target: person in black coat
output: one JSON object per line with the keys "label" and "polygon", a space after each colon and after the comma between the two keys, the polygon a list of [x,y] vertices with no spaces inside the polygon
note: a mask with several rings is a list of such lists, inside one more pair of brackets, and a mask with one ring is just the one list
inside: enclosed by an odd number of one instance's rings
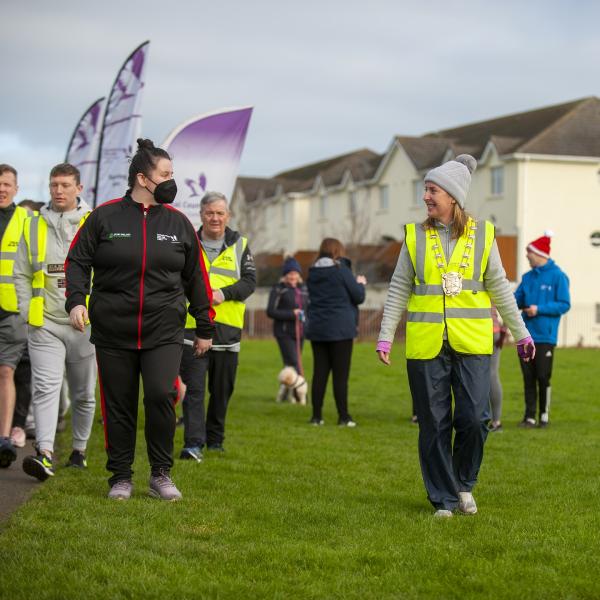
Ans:
{"label": "person in black coat", "polygon": [[150,496],[169,501],[181,499],[181,494],[170,477],[176,418],[172,400],[173,383],[178,375],[184,341],[184,326],[186,319],[186,297],[196,325],[193,349],[199,358],[211,350],[215,327],[213,323],[212,294],[208,286],[208,276],[200,255],[200,244],[192,225],[185,215],[170,206],[177,192],[170,155],[149,140],[138,139],[138,148],[130,163],[128,180],[129,188],[124,197],[101,204],[89,216],[73,240],[65,264],[66,290],[66,310],[75,329],[84,332],[88,316],[86,300],[93,274],[93,286],[89,303],[90,339],[95,346],[107,455],[107,469],[111,472],[109,498],[116,500],[129,500],[133,489],[133,466],[136,440],[140,375],[144,386],[145,434],[151,471],[149,490]]}
{"label": "person in black coat", "polygon": [[307,281],[310,303],[307,314],[306,336],[311,342],[314,361],[312,388],[312,401],[313,413],[310,423],[317,425],[325,424],[322,418],[323,400],[330,371],[333,375],[333,389],[338,415],[338,425],[352,427],[357,426],[348,411],[348,383],[353,345],[353,341],[357,334],[358,322],[358,306],[365,301],[366,278],[361,275],[353,276],[348,259],[343,258],[344,248],[339,240],[332,238],[325,238],[321,243],[318,259],[310,269]]}
{"label": "person in black coat", "polygon": [[284,261],[281,281],[273,287],[270,292],[267,310],[267,314],[273,321],[273,332],[279,346],[284,366],[293,366],[297,372],[302,374],[301,357],[297,351],[302,349],[304,338],[304,317],[308,303],[308,293],[306,287],[302,282],[300,265],[293,257],[289,257]]}

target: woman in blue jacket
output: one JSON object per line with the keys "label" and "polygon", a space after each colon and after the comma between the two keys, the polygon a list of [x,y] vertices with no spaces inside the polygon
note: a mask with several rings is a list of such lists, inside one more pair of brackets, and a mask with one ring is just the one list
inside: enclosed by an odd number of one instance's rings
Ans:
{"label": "woman in blue jacket", "polygon": [[352,427],[357,426],[348,412],[348,380],[354,339],[357,335],[358,315],[358,306],[365,301],[366,278],[360,275],[355,278],[351,272],[349,260],[342,258],[345,249],[339,240],[332,238],[325,238],[321,244],[317,260],[310,269],[307,281],[310,303],[308,308],[306,336],[311,342],[314,362],[312,386],[312,401],[313,413],[310,423],[323,426],[322,412],[323,400],[330,372],[332,373],[334,396],[338,413],[338,425]]}

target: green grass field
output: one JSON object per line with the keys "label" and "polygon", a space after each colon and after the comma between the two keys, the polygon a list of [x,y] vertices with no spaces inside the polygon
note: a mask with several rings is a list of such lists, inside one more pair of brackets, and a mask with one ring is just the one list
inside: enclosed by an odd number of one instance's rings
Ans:
{"label": "green grass field", "polygon": [[[138,441],[134,498],[128,502],[108,501],[101,425],[95,425],[87,473],[60,469],[52,480],[40,485],[30,502],[14,514],[0,533],[0,598],[440,598],[600,598],[598,566],[600,511],[600,436],[597,429],[600,415],[599,350],[560,350],[556,353],[551,424],[547,430],[522,430],[515,425],[522,417],[521,377],[514,347],[503,350],[502,371],[505,395],[504,432],[490,435],[476,493],[479,515],[439,521],[432,518],[433,510],[426,499],[417,459],[417,428],[409,423],[410,401],[401,347],[394,348],[392,369],[377,363],[372,344],[356,345],[350,387],[350,410],[359,425],[355,430],[337,428],[332,396],[326,398],[325,427],[308,426],[311,408],[274,403],[279,357],[273,341],[246,341],[243,345],[236,392],[230,405],[225,455],[209,455],[201,465],[177,461],[172,475],[185,496],[181,503],[162,503],[146,496],[148,469],[142,429]],[[177,430],[176,451],[181,448],[182,432]],[[310,367],[310,350],[305,348],[305,363]],[[64,436],[63,461],[70,441]]]}

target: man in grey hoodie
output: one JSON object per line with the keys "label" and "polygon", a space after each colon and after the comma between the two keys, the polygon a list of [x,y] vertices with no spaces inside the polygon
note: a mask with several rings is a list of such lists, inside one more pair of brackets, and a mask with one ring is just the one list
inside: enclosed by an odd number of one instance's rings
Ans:
{"label": "man in grey hoodie", "polygon": [[28,342],[32,375],[32,402],[36,428],[36,455],[25,457],[22,467],[26,473],[42,481],[54,474],[54,441],[59,410],[61,388],[65,371],[71,395],[73,446],[67,465],[82,468],[87,466],[85,453],[92,426],[95,408],[96,365],[94,347],[89,340],[89,323],[84,335],[73,329],[64,307],[66,284],[64,265],[70,245],[91,209],[79,196],[82,189],[79,170],[66,162],[55,166],[50,173],[50,203],[40,209],[40,214],[30,217],[25,224],[23,237],[18,249],[14,272],[20,311],[29,324],[29,338]]}

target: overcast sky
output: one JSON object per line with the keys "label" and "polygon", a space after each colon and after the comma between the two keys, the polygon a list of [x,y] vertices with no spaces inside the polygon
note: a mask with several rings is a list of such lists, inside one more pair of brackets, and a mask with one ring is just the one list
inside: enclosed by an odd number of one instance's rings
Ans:
{"label": "overcast sky", "polygon": [[600,95],[600,3],[583,1],[450,2],[444,1],[274,1],[121,1],[3,0],[0,40],[2,99],[0,115],[0,160],[18,168],[21,190],[18,198],[47,199],[47,175],[51,166],[63,160],[72,131],[84,110],[98,97],[108,94],[117,72],[127,55],[146,38],[151,41],[146,73],[142,133],[160,143],[182,120],[223,107],[250,105],[255,107],[241,164],[241,175],[264,176],[364,147],[383,153],[395,134],[413,135],[594,95]]}

